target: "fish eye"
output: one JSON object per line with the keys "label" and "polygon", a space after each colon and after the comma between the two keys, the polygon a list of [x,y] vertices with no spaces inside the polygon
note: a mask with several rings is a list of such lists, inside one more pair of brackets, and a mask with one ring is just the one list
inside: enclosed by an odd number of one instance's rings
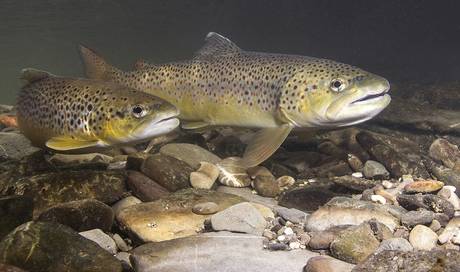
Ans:
{"label": "fish eye", "polygon": [[143,117],[147,114],[147,110],[144,107],[140,105],[136,105],[132,107],[132,112],[133,116],[137,118],[141,118]]}
{"label": "fish eye", "polygon": [[335,92],[340,92],[344,90],[345,88],[345,84],[343,80],[339,79],[333,79],[330,84],[330,89]]}

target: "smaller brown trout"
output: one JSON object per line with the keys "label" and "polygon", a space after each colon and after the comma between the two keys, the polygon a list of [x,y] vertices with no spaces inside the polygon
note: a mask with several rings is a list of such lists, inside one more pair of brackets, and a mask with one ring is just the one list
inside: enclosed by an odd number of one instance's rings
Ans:
{"label": "smaller brown trout", "polygon": [[28,82],[20,91],[17,102],[17,118],[19,127],[23,134],[36,146],[49,148],[56,151],[83,151],[94,148],[101,148],[115,145],[135,143],[148,140],[156,136],[165,134],[175,129],[179,124],[177,117],[179,112],[173,105],[157,97],[112,83],[86,79],[57,77],[46,72],[32,69],[23,69],[22,78]]}

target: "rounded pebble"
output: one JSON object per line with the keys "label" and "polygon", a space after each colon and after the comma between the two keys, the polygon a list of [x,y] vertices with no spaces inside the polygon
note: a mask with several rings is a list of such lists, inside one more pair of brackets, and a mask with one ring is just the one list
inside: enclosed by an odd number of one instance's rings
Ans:
{"label": "rounded pebble", "polygon": [[196,214],[203,215],[215,214],[219,210],[219,206],[216,203],[212,202],[202,202],[204,203],[199,203],[193,206],[192,211],[192,212]]}

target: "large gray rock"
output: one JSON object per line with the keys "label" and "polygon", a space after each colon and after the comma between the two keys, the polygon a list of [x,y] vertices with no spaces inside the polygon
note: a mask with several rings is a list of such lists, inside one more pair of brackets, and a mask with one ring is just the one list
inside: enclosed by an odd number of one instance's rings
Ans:
{"label": "large gray rock", "polygon": [[363,173],[366,178],[386,179],[389,178],[390,174],[386,169],[385,166],[380,163],[376,161],[370,160],[369,160],[364,164]]}
{"label": "large gray rock", "polygon": [[46,209],[61,203],[78,200],[89,199],[96,199],[107,204],[112,204],[122,197],[127,191],[125,184],[125,172],[117,171],[79,170],[66,170],[68,171],[51,172],[17,179],[4,182],[0,181],[0,193],[10,195],[23,195],[33,199],[34,207],[34,217],[37,217],[40,213]]}
{"label": "large gray rock", "polygon": [[66,225],[79,232],[98,228],[106,231],[110,231],[114,218],[114,213],[111,207],[95,199],[87,199],[85,200],[73,201],[56,205],[46,210],[38,216],[38,220],[45,221],[50,221],[59,223]]}
{"label": "large gray rock", "polygon": [[460,259],[460,252],[456,250],[448,250],[442,251],[438,250],[428,251],[409,251],[411,252],[401,251],[386,250],[371,256],[365,261],[356,266],[352,271],[355,272],[396,272],[407,271],[416,272],[439,271],[451,272],[460,271],[460,262],[457,261]]}
{"label": "large gray rock", "polygon": [[422,210],[419,210],[415,211],[410,211],[406,213],[401,216],[401,222],[404,226],[411,227],[421,224],[424,225],[430,225],[434,218],[434,214],[432,211]]}
{"label": "large gray rock", "polygon": [[212,202],[218,204],[218,210],[221,211],[231,206],[244,201],[243,198],[233,195],[213,191],[188,188],[178,191],[160,200],[133,205],[120,210],[116,216],[116,218],[122,228],[127,231],[131,238],[147,242],[151,241],[156,242],[184,237],[196,234],[204,227],[203,223],[211,215],[203,215],[194,213],[193,208],[197,203]]}
{"label": "large gray rock", "polygon": [[92,241],[96,243],[102,248],[109,252],[110,254],[115,255],[117,252],[117,246],[114,240],[109,235],[105,234],[102,230],[98,229],[93,229],[88,231],[80,232],[79,234],[87,239]]}
{"label": "large gray rock", "polygon": [[39,149],[31,145],[30,141],[24,136],[22,134],[10,132],[6,133],[4,132],[0,132],[0,159],[8,159],[19,160],[39,150]]}
{"label": "large gray rock", "polygon": [[403,208],[389,205],[385,205],[375,204],[370,202],[357,200],[344,197],[336,197],[332,199],[325,205],[310,215],[310,216],[307,220],[306,229],[312,231],[322,231],[334,226],[345,225],[358,225],[369,220],[374,219],[386,225],[389,229],[393,230],[400,225],[400,219],[402,214],[406,212]]}
{"label": "large gray rock", "polygon": [[394,238],[392,238],[384,240],[381,242],[375,253],[380,253],[381,251],[390,250],[408,251],[412,251],[413,250],[413,246],[405,239],[398,237]]}
{"label": "large gray rock", "polygon": [[257,235],[262,235],[263,231],[266,227],[267,223],[261,213],[251,204],[247,202],[243,202],[230,207],[211,216],[211,224],[213,229],[219,231],[225,230],[235,232],[240,232]]}
{"label": "large gray rock", "polygon": [[199,146],[191,144],[185,143],[171,143],[161,147],[160,152],[161,153],[168,156],[173,157],[186,163],[195,170],[199,168],[201,162],[207,162],[215,164],[222,160],[217,156],[205,149]]}
{"label": "large gray rock", "polygon": [[317,256],[317,254],[306,250],[280,251],[270,251],[263,248],[263,237],[256,236],[252,235],[226,232],[216,232],[214,233],[208,233],[156,243],[151,243],[143,245],[133,250],[132,261],[135,270],[139,272],[152,272],[160,271],[165,272],[188,271],[223,271],[230,272],[255,271],[301,272],[303,267],[310,257]]}
{"label": "large gray rock", "polygon": [[14,265],[27,270],[41,272],[59,272],[63,271],[74,272],[121,272],[121,265],[119,261],[109,253],[102,249],[95,243],[81,236],[70,228],[60,224],[44,222],[28,222],[18,227],[4,238],[0,243],[0,263],[4,263]]}

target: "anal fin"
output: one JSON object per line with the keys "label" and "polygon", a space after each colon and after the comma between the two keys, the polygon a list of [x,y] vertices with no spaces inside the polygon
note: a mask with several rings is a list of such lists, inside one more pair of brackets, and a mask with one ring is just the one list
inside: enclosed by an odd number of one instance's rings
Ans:
{"label": "anal fin", "polygon": [[85,140],[75,139],[70,136],[57,136],[50,139],[46,142],[46,146],[51,149],[58,151],[63,151],[79,149],[91,147],[101,146],[101,145],[100,141],[96,140]]}

